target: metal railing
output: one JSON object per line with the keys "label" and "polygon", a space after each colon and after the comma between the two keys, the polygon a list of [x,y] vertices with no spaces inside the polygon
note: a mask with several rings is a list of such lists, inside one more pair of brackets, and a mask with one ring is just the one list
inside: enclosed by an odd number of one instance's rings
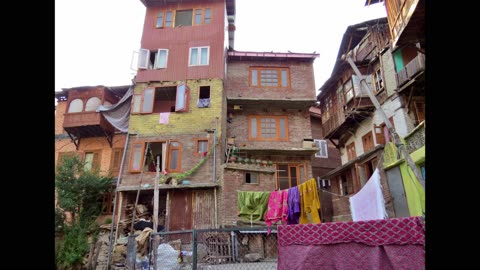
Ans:
{"label": "metal railing", "polygon": [[[127,246],[126,269],[159,270],[179,270],[183,269],[222,270],[247,269],[258,270],[277,269],[277,259],[278,255],[276,226],[272,226],[270,234],[267,227],[257,227],[189,230],[151,233],[148,242],[148,247],[139,247],[135,241],[135,236],[130,236]],[[141,250],[147,248],[147,254],[142,254]]]}

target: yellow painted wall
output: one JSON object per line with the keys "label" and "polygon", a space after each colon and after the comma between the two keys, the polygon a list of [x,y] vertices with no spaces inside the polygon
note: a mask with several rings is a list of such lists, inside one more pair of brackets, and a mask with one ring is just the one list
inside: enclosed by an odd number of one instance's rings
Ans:
{"label": "yellow painted wall", "polygon": [[[222,119],[222,107],[223,81],[220,79],[207,79],[203,80],[187,80],[187,84],[190,89],[190,102],[188,112],[171,112],[169,120],[169,124],[159,124],[159,113],[145,114],[130,114],[129,132],[135,134],[149,135],[170,134],[180,134],[197,133],[208,128],[216,128],[216,117],[219,117],[218,122],[219,126],[217,132],[221,133],[220,126]],[[198,108],[197,104],[200,86],[210,86],[210,98],[211,100],[209,108]],[[134,90],[134,94],[142,94],[145,88],[150,87],[154,87],[177,86],[178,82],[164,82],[163,84],[159,83],[149,83],[151,84],[141,83],[137,84]]]}

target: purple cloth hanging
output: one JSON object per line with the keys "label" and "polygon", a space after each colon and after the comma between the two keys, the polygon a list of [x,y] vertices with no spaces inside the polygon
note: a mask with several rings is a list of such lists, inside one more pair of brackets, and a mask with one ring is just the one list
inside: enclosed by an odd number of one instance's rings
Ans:
{"label": "purple cloth hanging", "polygon": [[300,193],[297,185],[296,187],[289,188],[288,191],[288,207],[287,220],[287,224],[299,224],[300,212],[301,212],[300,205]]}

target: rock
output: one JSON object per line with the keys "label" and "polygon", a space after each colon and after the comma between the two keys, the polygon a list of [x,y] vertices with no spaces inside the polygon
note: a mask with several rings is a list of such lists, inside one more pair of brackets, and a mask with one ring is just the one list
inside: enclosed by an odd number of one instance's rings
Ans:
{"label": "rock", "polygon": [[251,254],[247,254],[243,257],[245,257],[245,261],[248,262],[255,262],[259,261],[264,258],[260,255],[262,254],[256,253],[249,253]]}

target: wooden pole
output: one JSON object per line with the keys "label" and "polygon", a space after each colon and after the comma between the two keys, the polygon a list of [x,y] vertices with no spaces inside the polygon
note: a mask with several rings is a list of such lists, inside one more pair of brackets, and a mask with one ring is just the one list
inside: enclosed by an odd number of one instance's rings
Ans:
{"label": "wooden pole", "polygon": [[354,71],[356,75],[360,78],[361,82],[365,88],[367,93],[369,97],[376,109],[380,114],[384,121],[396,145],[403,155],[408,164],[414,173],[417,179],[425,190],[425,183],[423,178],[417,167],[411,158],[405,147],[405,145],[401,142],[400,138],[392,124],[390,122],[378,101],[370,88],[366,82],[364,77],[359,70],[350,56],[346,56],[346,59]]}
{"label": "wooden pole", "polygon": [[158,188],[160,165],[160,158],[161,157],[157,156],[156,165],[156,174],[154,186],[154,208],[153,227],[154,227],[153,230],[156,234],[157,231],[158,223],[158,214],[159,208],[158,210],[159,200],[159,192]]}

